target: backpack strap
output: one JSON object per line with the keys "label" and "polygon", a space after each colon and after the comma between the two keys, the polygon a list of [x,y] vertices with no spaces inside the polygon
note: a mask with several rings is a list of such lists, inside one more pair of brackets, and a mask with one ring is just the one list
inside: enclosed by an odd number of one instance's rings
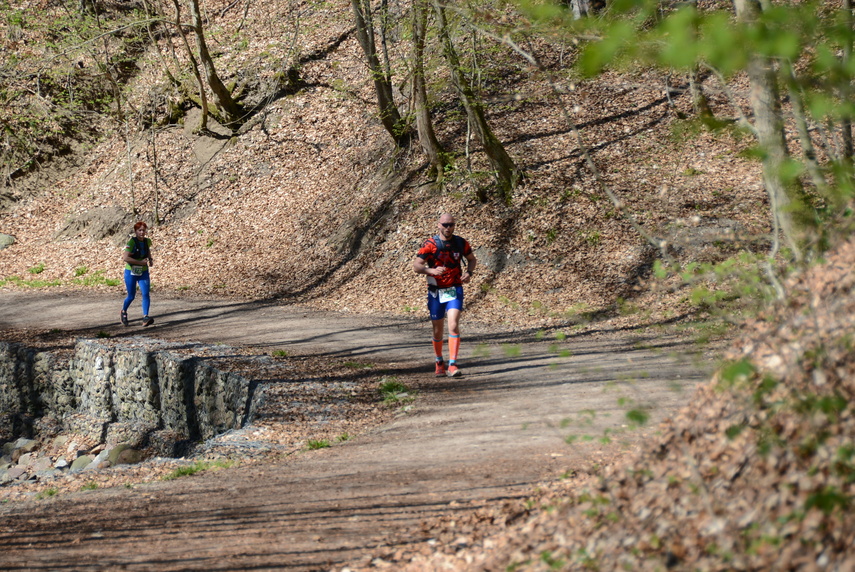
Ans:
{"label": "backpack strap", "polygon": [[142,260],[148,257],[148,245],[146,239],[140,240],[135,237],[132,237],[134,243],[134,247],[131,253],[131,257],[138,260]]}
{"label": "backpack strap", "polygon": [[462,237],[454,235],[451,244],[442,240],[438,234],[432,237],[433,242],[437,247],[439,253],[448,250],[455,252],[459,252],[462,254],[464,246],[464,242]]}
{"label": "backpack strap", "polygon": [[[446,251],[459,252],[461,256],[460,256],[458,264],[462,269],[462,263],[466,260],[463,256],[464,242],[463,238],[457,235],[453,235],[453,239],[450,243],[443,241],[438,234],[432,237],[432,240],[436,246],[438,254]],[[466,261],[466,265],[468,266],[468,261]]]}

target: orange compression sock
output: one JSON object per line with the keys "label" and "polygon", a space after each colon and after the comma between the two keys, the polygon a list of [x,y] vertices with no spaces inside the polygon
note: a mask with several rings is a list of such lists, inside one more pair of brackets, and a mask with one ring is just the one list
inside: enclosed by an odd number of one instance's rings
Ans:
{"label": "orange compression sock", "polygon": [[435,340],[437,339],[432,339],[433,346],[437,360],[440,361],[442,360],[443,352],[443,339]]}
{"label": "orange compression sock", "polygon": [[460,335],[453,335],[449,334],[449,342],[450,362],[456,361],[458,354],[460,343]]}

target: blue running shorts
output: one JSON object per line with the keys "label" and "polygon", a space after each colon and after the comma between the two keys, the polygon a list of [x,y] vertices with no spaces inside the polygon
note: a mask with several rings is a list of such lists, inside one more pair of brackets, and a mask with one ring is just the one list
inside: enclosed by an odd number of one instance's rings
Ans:
{"label": "blue running shorts", "polygon": [[441,292],[449,289],[438,289],[434,291],[429,290],[427,298],[427,304],[431,320],[439,320],[444,319],[447,310],[452,309],[463,311],[463,306],[464,298],[462,286],[455,286],[456,298],[441,302],[440,297]]}

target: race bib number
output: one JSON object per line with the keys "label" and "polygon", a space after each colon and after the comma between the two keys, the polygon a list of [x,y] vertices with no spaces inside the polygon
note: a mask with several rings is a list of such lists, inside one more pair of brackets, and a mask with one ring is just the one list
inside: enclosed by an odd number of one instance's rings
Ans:
{"label": "race bib number", "polygon": [[145,266],[132,265],[131,267],[131,271],[132,275],[137,276],[142,276],[146,270]]}
{"label": "race bib number", "polygon": [[439,289],[439,299],[440,303],[444,303],[453,300],[457,298],[457,291],[456,287],[450,287],[450,288]]}

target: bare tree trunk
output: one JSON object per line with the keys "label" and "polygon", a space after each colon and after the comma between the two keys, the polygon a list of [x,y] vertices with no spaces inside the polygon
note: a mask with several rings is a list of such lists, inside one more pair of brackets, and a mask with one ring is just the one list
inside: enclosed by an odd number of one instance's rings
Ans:
{"label": "bare tree trunk", "polygon": [[136,197],[135,193],[133,169],[133,161],[132,157],[129,127],[128,122],[124,122],[126,145],[127,164],[128,186],[131,197],[132,207],[132,211],[135,216],[139,214],[136,202]]}
{"label": "bare tree trunk", "polygon": [[154,211],[153,215],[154,225],[160,225],[159,206],[158,168],[157,147],[156,137],[157,133],[156,129],[152,128],[150,131],[150,141],[152,149],[153,188],[154,192]]}
{"label": "bare tree trunk", "polygon": [[[750,86],[749,99],[755,118],[755,128],[759,144],[764,153],[763,164],[763,177],[770,200],[773,216],[796,260],[802,260],[802,254],[792,215],[795,204],[781,176],[782,168],[788,157],[788,153],[785,141],[780,99],[775,72],[769,59],[759,54],[749,54],[749,61],[747,70]],[[741,21],[751,24],[755,23],[761,10],[758,0],[735,0],[736,15]]]}
{"label": "bare tree trunk", "polygon": [[793,115],[807,169],[815,186],[823,196],[828,196],[827,185],[816,156],[816,152],[810,134],[806,118],[803,94],[796,78],[791,62],[784,60],[781,64],[790,97]]}
{"label": "bare tree trunk", "polygon": [[[843,144],[843,163],[851,166],[853,158],[852,118],[847,113],[841,120]],[[850,32],[853,28],[853,21],[851,0],[845,0],[843,2],[847,28]],[[847,40],[844,46],[843,53],[843,66],[847,70],[852,56],[852,45],[851,41]],[[845,102],[851,101],[852,92],[849,80],[842,82],[841,99]]]}
{"label": "bare tree trunk", "polygon": [[371,14],[370,0],[351,0],[356,26],[356,36],[366,58],[375,88],[382,125],[392,137],[398,147],[403,148],[408,147],[410,140],[410,131],[403,120],[394,102],[391,82],[388,75],[384,72],[378,56],[374,38],[373,20]]}
{"label": "bare tree trunk", "polygon": [[91,14],[95,15],[99,12],[96,0],[79,0],[78,7],[81,14]]}
{"label": "bare tree trunk", "polygon": [[449,34],[444,9],[438,0],[431,0],[436,14],[444,49],[444,54],[449,64],[453,80],[465,109],[475,131],[496,174],[501,197],[505,200],[509,199],[513,191],[522,181],[522,173],[508,154],[502,144],[494,135],[486,119],[482,103],[475,95],[470,83],[462,72],[459,59]]}
{"label": "bare tree trunk", "polygon": [[430,162],[432,168],[436,170],[438,179],[442,177],[446,163],[445,153],[435,134],[428,105],[424,73],[424,50],[427,16],[427,7],[426,0],[413,0],[413,47],[414,51],[413,74],[413,94],[415,106],[417,133],[420,143]]}
{"label": "bare tree trunk", "polygon": [[198,0],[189,0],[193,28],[195,35],[200,59],[204,69],[207,83],[211,89],[216,107],[226,115],[226,124],[234,124],[239,122],[243,114],[242,110],[232,97],[229,91],[219,78],[205,40]]}
{"label": "bare tree trunk", "polygon": [[577,20],[588,16],[592,12],[591,7],[589,0],[569,0],[569,4],[572,10],[575,19]]}
{"label": "bare tree trunk", "polygon": [[176,11],[176,28],[181,36],[190,60],[192,69],[198,85],[200,98],[201,116],[199,130],[203,131],[207,129],[207,120],[209,112],[205,85],[200,73],[198,64],[188,41],[180,20],[180,6],[177,0],[172,0]]}
{"label": "bare tree trunk", "polygon": [[707,98],[699,84],[697,67],[689,73],[690,94],[691,94],[694,112],[703,119],[710,119],[714,117]]}

